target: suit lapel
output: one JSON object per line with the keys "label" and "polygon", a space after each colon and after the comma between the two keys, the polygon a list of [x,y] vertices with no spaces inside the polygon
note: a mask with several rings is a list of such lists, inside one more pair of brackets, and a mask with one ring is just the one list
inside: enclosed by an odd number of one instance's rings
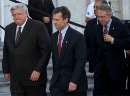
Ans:
{"label": "suit lapel", "polygon": [[115,36],[119,33],[116,32],[118,32],[116,26],[116,24],[113,19],[112,21],[109,32],[111,32],[109,34],[113,36]]}
{"label": "suit lapel", "polygon": [[58,49],[57,45],[58,37],[58,32],[56,32],[53,36],[53,47],[52,51],[53,53],[56,57],[58,60]]}
{"label": "suit lapel", "polygon": [[14,48],[15,44],[15,40],[16,30],[17,25],[15,23],[13,27],[12,28],[11,33],[12,37],[11,35],[11,40],[9,41],[11,41],[10,45],[11,43]]}
{"label": "suit lapel", "polygon": [[104,42],[103,35],[103,26],[100,24],[99,24],[96,29],[95,32],[97,29],[96,35],[97,33],[96,38],[97,36],[97,40]]}
{"label": "suit lapel", "polygon": [[64,56],[67,50],[69,44],[71,40],[70,41],[71,37],[70,39],[71,35],[71,31],[70,33],[71,29],[70,31],[71,28],[69,27],[65,35],[64,39],[62,43],[62,47],[60,57],[58,54],[58,49],[57,45],[58,39],[58,32],[56,32],[53,36],[53,50],[52,51],[55,56],[56,56],[57,60],[61,60]]}
{"label": "suit lapel", "polygon": [[69,44],[71,40],[70,41],[71,37],[70,39],[71,35],[71,31],[70,28],[71,30],[70,26],[66,32],[62,45],[61,53],[60,57],[63,58],[67,50]]}

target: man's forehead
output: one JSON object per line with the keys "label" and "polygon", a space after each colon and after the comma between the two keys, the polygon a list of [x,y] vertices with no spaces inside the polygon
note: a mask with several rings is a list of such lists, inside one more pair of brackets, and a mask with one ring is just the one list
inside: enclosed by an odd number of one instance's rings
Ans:
{"label": "man's forehead", "polygon": [[62,13],[60,12],[56,13],[52,16],[62,16]]}
{"label": "man's forehead", "polygon": [[106,14],[108,13],[104,10],[98,10],[97,12],[101,14]]}

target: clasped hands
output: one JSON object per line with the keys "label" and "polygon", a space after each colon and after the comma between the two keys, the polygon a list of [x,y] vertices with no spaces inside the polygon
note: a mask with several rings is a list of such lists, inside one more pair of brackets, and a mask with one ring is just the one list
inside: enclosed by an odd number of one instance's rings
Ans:
{"label": "clasped hands", "polygon": [[103,34],[104,41],[112,44],[114,43],[114,37],[110,36],[112,35],[107,34]]}

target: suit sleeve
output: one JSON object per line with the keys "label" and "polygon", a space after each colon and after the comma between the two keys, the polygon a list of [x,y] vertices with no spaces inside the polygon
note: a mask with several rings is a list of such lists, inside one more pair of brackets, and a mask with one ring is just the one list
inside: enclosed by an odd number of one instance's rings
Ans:
{"label": "suit sleeve", "polygon": [[85,52],[86,54],[86,49],[84,37],[81,35],[79,39],[78,38],[75,48],[74,52],[75,50],[75,57],[76,63],[74,67],[74,72],[73,70],[71,81],[77,84],[79,83],[80,76],[84,74],[84,72],[83,72],[85,68],[86,59],[86,55]]}
{"label": "suit sleeve", "polygon": [[52,0],[48,0],[50,1],[48,5],[49,5],[48,8],[49,6],[48,10],[51,16],[53,10],[55,9],[54,5]]}
{"label": "suit sleeve", "polygon": [[41,55],[37,66],[35,70],[39,71],[40,72],[43,70],[45,70],[49,61],[50,57],[51,48],[50,39],[49,35],[46,28],[45,27],[44,25],[43,27],[41,27],[40,31],[39,29],[37,40],[38,38],[37,42],[38,41],[39,50]]}
{"label": "suit sleeve", "polygon": [[96,60],[95,57],[96,59],[95,55],[96,51],[96,46],[95,48],[96,44],[96,39],[95,41],[96,38],[94,34],[95,34],[94,29],[93,31],[94,27],[93,25],[95,24],[92,25],[88,20],[88,22],[85,29],[84,34],[86,46],[87,51],[86,56],[87,54],[87,60],[89,63],[89,72],[94,72],[94,68],[96,64]]}
{"label": "suit sleeve", "polygon": [[3,73],[10,73],[10,69],[9,60],[9,54],[8,50],[7,41],[8,35],[7,37],[7,32],[5,31],[4,45],[3,50],[3,58],[2,63]]}

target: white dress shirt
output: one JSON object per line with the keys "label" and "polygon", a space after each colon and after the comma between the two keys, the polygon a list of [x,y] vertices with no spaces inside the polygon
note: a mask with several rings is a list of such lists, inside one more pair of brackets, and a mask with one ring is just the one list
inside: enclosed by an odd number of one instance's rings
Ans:
{"label": "white dress shirt", "polygon": [[[66,27],[61,30],[62,37],[62,41],[61,41],[63,45],[63,42],[66,32],[67,31],[69,26],[67,25]],[[59,38],[57,39],[59,40]],[[60,41],[58,41],[58,42],[59,42]]]}
{"label": "white dress shirt", "polygon": [[15,38],[16,40],[16,35],[18,31],[19,27],[21,27],[21,32],[22,32],[27,21],[27,18],[26,20],[21,26],[17,25],[15,34]]}

